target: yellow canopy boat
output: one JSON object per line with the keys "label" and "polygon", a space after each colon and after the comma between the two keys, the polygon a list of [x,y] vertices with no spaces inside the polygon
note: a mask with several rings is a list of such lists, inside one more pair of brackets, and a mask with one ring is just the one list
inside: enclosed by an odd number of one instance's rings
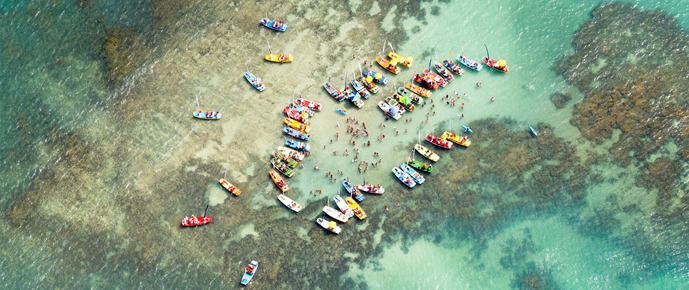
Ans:
{"label": "yellow canopy boat", "polygon": [[440,137],[440,139],[444,140],[448,140],[456,144],[461,146],[468,147],[471,145],[471,141],[465,136],[460,136],[453,132],[451,132],[445,131]]}
{"label": "yellow canopy boat", "polygon": [[265,56],[265,60],[272,62],[281,63],[285,63],[294,61],[293,60],[293,55],[291,54],[283,54],[279,53],[281,54],[266,54]]}
{"label": "yellow canopy boat", "polygon": [[413,61],[413,57],[409,56],[410,57],[404,57],[398,54],[393,51],[392,51],[388,53],[388,56],[391,60],[392,61],[409,68],[412,66]]}

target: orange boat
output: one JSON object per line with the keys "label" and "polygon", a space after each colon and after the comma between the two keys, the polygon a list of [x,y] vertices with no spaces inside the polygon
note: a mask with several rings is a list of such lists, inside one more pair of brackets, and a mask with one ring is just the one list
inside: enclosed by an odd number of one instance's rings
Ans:
{"label": "orange boat", "polygon": [[427,97],[429,97],[433,94],[428,90],[419,86],[415,85],[411,83],[406,83],[406,85],[405,87],[416,94],[420,96]]}
{"label": "orange boat", "polygon": [[227,180],[225,178],[221,178],[219,181],[220,184],[228,191],[232,194],[236,196],[240,196],[241,192],[241,190],[232,184]]}
{"label": "orange boat", "polygon": [[287,192],[289,190],[289,186],[279,173],[276,170],[272,169],[269,172],[270,176],[273,181],[277,186],[283,193]]}
{"label": "orange boat", "polygon": [[398,74],[401,70],[402,69],[398,67],[389,62],[388,60],[384,58],[379,55],[377,55],[376,58],[376,62],[382,67],[390,72],[394,74]]}

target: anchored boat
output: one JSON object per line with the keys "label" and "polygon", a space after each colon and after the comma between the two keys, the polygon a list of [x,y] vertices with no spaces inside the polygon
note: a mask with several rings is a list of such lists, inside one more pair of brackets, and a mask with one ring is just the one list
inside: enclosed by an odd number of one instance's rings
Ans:
{"label": "anchored boat", "polygon": [[246,286],[252,279],[259,265],[259,262],[254,260],[250,262],[248,266],[246,267],[245,272],[241,280],[241,284]]}

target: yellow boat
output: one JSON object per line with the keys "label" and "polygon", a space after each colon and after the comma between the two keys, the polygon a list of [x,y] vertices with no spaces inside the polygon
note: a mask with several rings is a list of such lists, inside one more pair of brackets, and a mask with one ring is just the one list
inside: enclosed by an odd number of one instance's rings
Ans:
{"label": "yellow boat", "polygon": [[388,53],[388,57],[390,58],[392,62],[395,62],[409,68],[412,66],[413,61],[413,57],[409,56],[410,57],[404,57],[392,51]]}
{"label": "yellow boat", "polygon": [[310,129],[311,128],[307,125],[299,122],[293,119],[289,118],[285,118],[284,120],[284,124],[294,129],[301,131],[305,133],[309,133]]}
{"label": "yellow boat", "polygon": [[265,60],[272,62],[281,63],[285,63],[292,62],[293,58],[292,54],[266,54],[265,56]]}
{"label": "yellow boat", "polygon": [[461,146],[468,147],[471,145],[471,141],[465,136],[460,136],[453,132],[451,132],[445,131],[440,137],[441,140],[448,140],[456,144]]}
{"label": "yellow boat", "polygon": [[368,216],[354,199],[350,197],[346,197],[345,200],[348,205],[352,210],[357,217],[361,220],[364,220]]}

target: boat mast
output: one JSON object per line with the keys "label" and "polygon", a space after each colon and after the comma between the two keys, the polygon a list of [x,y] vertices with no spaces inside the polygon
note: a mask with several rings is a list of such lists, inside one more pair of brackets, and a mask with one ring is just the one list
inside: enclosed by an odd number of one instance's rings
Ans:
{"label": "boat mast", "polygon": [[269,50],[269,54],[272,54],[272,50],[270,46],[269,41],[267,41]]}
{"label": "boat mast", "polygon": [[490,58],[487,46],[485,43],[484,46],[486,50],[486,53],[489,60]]}
{"label": "boat mast", "polygon": [[384,42],[383,47],[381,51],[381,55],[385,54],[384,53],[385,47],[387,43],[387,39],[385,39]]}

